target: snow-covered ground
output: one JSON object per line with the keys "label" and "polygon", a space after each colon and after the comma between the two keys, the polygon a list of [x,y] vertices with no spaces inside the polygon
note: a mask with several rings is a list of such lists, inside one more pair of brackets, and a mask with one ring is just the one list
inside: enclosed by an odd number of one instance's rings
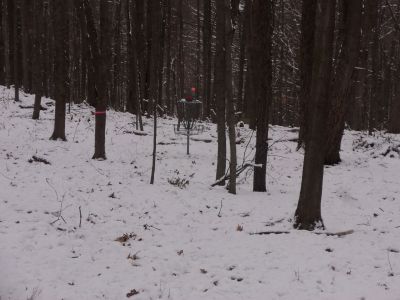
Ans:
{"label": "snow-covered ground", "polygon": [[[223,187],[209,188],[215,179],[216,147],[215,125],[206,124],[206,132],[200,136],[212,142],[191,141],[191,155],[186,155],[185,137],[173,134],[174,119],[160,119],[158,131],[159,139],[155,185],[150,185],[152,138],[151,119],[145,119],[147,136],[132,135],[134,116],[110,111],[107,117],[106,161],[93,161],[94,119],[90,107],[73,105],[66,122],[67,142],[49,140],[53,127],[54,107],[48,98],[43,101],[50,109],[41,113],[41,120],[31,120],[31,109],[22,109],[11,100],[13,92],[0,86],[0,299],[185,299],[305,299],[400,299],[400,160],[394,155],[376,155],[362,145],[361,139],[383,141],[380,145],[400,138],[393,135],[389,141],[386,137],[367,138],[360,132],[346,132],[342,153],[343,163],[326,169],[323,196],[323,217],[328,232],[335,232],[353,229],[354,233],[341,237],[321,235],[292,229],[292,220],[299,194],[303,153],[295,151],[296,143],[290,140],[297,136],[292,129],[274,126],[270,130],[272,139],[268,167],[268,193],[252,193],[252,173],[240,175],[237,195],[230,195]],[[244,142],[238,145],[240,162],[252,131],[238,128]],[[252,235],[248,233],[267,231],[290,231],[286,234]],[[248,159],[254,155],[254,135],[246,152]],[[22,94],[23,105],[31,105],[34,97]],[[32,161],[32,156],[46,159],[50,164]],[[182,182],[181,188],[170,183]]]}

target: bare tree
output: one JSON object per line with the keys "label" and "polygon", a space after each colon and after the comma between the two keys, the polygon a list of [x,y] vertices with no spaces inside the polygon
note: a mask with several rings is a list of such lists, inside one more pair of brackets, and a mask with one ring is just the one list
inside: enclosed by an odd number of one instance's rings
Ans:
{"label": "bare tree", "polygon": [[[256,125],[257,129],[255,163],[263,166],[259,168],[255,168],[254,174],[253,191],[262,192],[266,191],[266,174],[267,152],[268,146],[267,142],[268,138],[268,121],[269,109],[272,99],[272,66],[271,55],[272,21],[272,4],[270,0],[255,0],[252,5],[251,12],[251,23],[250,66],[252,95],[254,95],[255,104],[257,105],[257,114]],[[263,31],[263,36],[258,34]]]}
{"label": "bare tree", "polygon": [[361,25],[362,7],[362,0],[353,0],[351,1],[343,1],[343,36],[343,41],[337,61],[336,73],[334,77],[332,97],[328,121],[327,150],[325,160],[325,164],[336,164],[340,162],[340,151],[341,141],[345,125],[345,119],[351,100],[350,90],[353,84],[355,72],[354,72],[360,48]]}
{"label": "bare tree", "polygon": [[318,227],[324,227],[321,215],[321,203],[324,168],[326,134],[327,130],[327,122],[329,102],[329,91],[332,69],[333,37],[335,21],[335,1],[317,0],[316,6],[315,37],[313,52],[311,94],[309,110],[309,117],[307,130],[305,151],[300,196],[295,214],[295,219],[294,228],[312,230]]}
{"label": "bare tree", "polygon": [[67,84],[68,80],[68,15],[67,17],[68,7],[67,2],[63,0],[56,0],[54,14],[54,36],[55,58],[54,65],[55,71],[55,98],[56,102],[55,113],[54,130],[50,140],[56,140],[60,139],[66,141],[65,132],[66,101],[68,96]]}

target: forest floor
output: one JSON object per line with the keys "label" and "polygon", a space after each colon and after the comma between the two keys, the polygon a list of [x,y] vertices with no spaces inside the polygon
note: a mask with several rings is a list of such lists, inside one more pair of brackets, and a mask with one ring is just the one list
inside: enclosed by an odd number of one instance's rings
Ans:
{"label": "forest floor", "polygon": [[[32,109],[20,108],[19,105],[33,105],[33,95],[22,95],[22,104],[12,102],[13,92],[0,86],[0,299],[31,300],[46,299],[230,299],[400,299],[400,159],[396,149],[400,136],[378,135],[368,138],[364,132],[345,131],[341,164],[325,169],[322,213],[327,232],[355,231],[351,234],[339,237],[292,229],[292,221],[300,190],[303,153],[296,151],[296,132],[291,128],[271,126],[267,184],[268,193],[252,193],[252,172],[243,173],[238,180],[238,194],[230,196],[224,187],[211,188],[215,175],[217,146],[215,125],[206,123],[206,132],[191,142],[191,154],[187,157],[185,136],[175,136],[173,128],[174,119],[160,119],[158,131],[158,150],[155,184],[150,186],[152,142],[152,119],[145,119],[146,136],[134,135],[133,115],[111,111],[107,114],[106,161],[92,161],[94,141],[94,119],[91,108],[85,105],[73,105],[66,121],[67,142],[49,140],[53,127],[54,103],[48,99],[42,100],[47,111],[42,111],[40,121],[31,120]],[[238,146],[238,160],[253,158],[255,137],[248,128],[238,128],[239,139],[243,140]],[[285,234],[251,235],[263,231],[285,231]]]}

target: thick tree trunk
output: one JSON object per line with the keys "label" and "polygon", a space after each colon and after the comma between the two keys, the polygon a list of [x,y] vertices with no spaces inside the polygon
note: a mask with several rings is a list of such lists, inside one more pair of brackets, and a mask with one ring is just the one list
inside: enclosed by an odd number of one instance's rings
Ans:
{"label": "thick tree trunk", "polygon": [[32,116],[32,119],[39,119],[40,113],[41,104],[41,100],[43,93],[43,80],[44,78],[43,73],[44,69],[43,58],[43,51],[42,46],[44,41],[42,39],[43,31],[44,27],[42,17],[43,19],[43,5],[42,1],[35,1],[33,10],[34,14],[34,18],[33,23],[34,27],[33,42],[33,85],[35,96],[34,104],[34,108]]}
{"label": "thick tree trunk", "polygon": [[115,23],[113,41],[114,46],[112,51],[113,61],[113,67],[110,66],[110,71],[112,71],[112,82],[110,90],[110,106],[116,110],[121,110],[122,95],[121,91],[121,87],[122,75],[121,77],[122,65],[121,59],[122,51],[122,47],[121,43],[122,37],[121,29],[122,25],[122,0],[120,0],[116,3],[115,12],[115,18],[114,16]]}
{"label": "thick tree trunk", "polygon": [[300,128],[298,142],[298,149],[304,147],[308,128],[308,115],[312,80],[311,76],[312,72],[315,28],[315,22],[316,0],[303,0],[302,3],[301,36],[300,45],[300,96],[299,94],[300,102]]}
{"label": "thick tree trunk", "polygon": [[[243,108],[245,119],[249,124],[249,128],[254,130],[256,127],[257,111],[254,92],[252,86],[252,81],[253,83],[251,68],[252,70],[252,60],[249,58],[250,54],[250,43],[246,43],[246,47],[245,52],[247,55],[247,70],[245,74],[244,95]],[[244,35],[250,39],[251,33],[250,29],[251,25],[251,14],[252,0],[245,0],[244,15]]]}
{"label": "thick tree trunk", "polygon": [[138,94],[139,92],[138,99],[138,108],[140,109],[138,117],[139,117],[139,122],[140,130],[143,130],[142,115],[143,99],[145,99],[145,72],[146,60],[145,53],[146,47],[143,29],[144,27],[144,0],[135,0],[136,10],[136,19],[132,13],[132,16],[134,24],[134,33],[136,38],[137,44],[138,68],[138,72],[139,80],[138,78],[139,85]]}
{"label": "thick tree trunk", "polygon": [[18,34],[18,1],[14,1],[13,5],[12,6],[13,10],[12,15],[13,13],[12,23],[10,23],[10,28],[12,28],[12,38],[13,44],[12,42],[13,47],[12,56],[13,60],[14,82],[14,100],[19,103],[19,92],[20,82],[19,61],[19,57],[18,52],[19,54],[18,39],[19,39]]}
{"label": "thick tree trunk", "polygon": [[66,141],[65,131],[66,100],[68,96],[67,86],[68,76],[68,23],[67,10],[68,12],[67,2],[63,0],[56,0],[54,14],[54,38],[55,54],[56,54],[54,63],[55,65],[55,99],[56,103],[55,110],[55,124],[53,133],[50,139],[52,140],[56,140],[60,139]]}
{"label": "thick tree trunk", "polygon": [[370,135],[375,129],[379,129],[380,125],[379,110],[380,110],[379,103],[379,73],[379,29],[378,20],[379,16],[378,12],[379,8],[379,0],[366,0],[366,15],[369,28],[370,39],[369,40],[369,51],[371,62],[370,80],[369,109],[369,113],[368,130]]}
{"label": "thick tree trunk", "polygon": [[[390,133],[399,134],[400,132],[400,85],[399,81],[400,75],[400,68],[398,67],[397,66],[394,76],[396,80],[394,80],[393,85],[393,95],[392,100],[390,104],[389,117],[388,132]],[[400,56],[398,52],[397,54],[394,58],[398,66],[398,64],[400,60]]]}
{"label": "thick tree trunk", "polygon": [[[137,107],[136,103],[137,95],[137,55],[135,38],[136,38],[133,32],[133,17],[132,13],[134,13],[135,9],[134,1],[127,1],[125,12],[127,17],[128,45],[128,70],[129,68],[128,77],[128,97],[126,105],[127,111],[133,114],[133,113],[137,112]],[[137,129],[138,127],[138,119],[137,122]]]}
{"label": "thick tree trunk", "polygon": [[4,64],[4,84],[9,88],[11,84],[11,77],[10,52],[10,48],[12,45],[10,46],[10,32],[8,11],[8,0],[1,0],[2,4],[2,39],[4,47],[4,52],[2,53],[2,57]]}
{"label": "thick tree trunk", "polygon": [[321,215],[321,202],[323,181],[327,120],[329,109],[329,91],[332,68],[333,36],[335,21],[335,1],[317,0],[315,24],[315,38],[313,54],[312,76],[309,120],[307,130],[302,180],[299,202],[295,214],[295,219],[294,228],[310,230],[324,227]]}
{"label": "thick tree trunk", "polygon": [[20,9],[21,13],[21,29],[22,51],[22,85],[25,92],[31,92],[32,88],[31,82],[32,80],[32,76],[31,63],[32,65],[31,57],[32,51],[31,47],[32,41],[31,43],[32,31],[31,33],[32,25],[32,20],[31,1],[27,0],[22,0]]}
{"label": "thick tree trunk", "polygon": [[173,113],[173,109],[174,107],[171,95],[171,83],[172,61],[171,55],[172,31],[172,7],[171,0],[167,0],[167,32],[166,59],[166,91],[165,89],[166,95],[166,103],[168,112],[171,114]]}
{"label": "thick tree trunk", "polygon": [[[103,32],[103,36],[99,48],[97,33],[94,21],[93,12],[88,0],[74,0],[75,6],[80,13],[80,18],[86,20],[87,37],[90,49],[90,67],[93,72],[94,86],[95,86],[94,95],[96,104],[95,119],[95,152],[92,158],[95,159],[106,159],[105,146],[106,113],[107,93],[107,83],[109,67],[104,58],[107,54],[107,59],[110,59],[111,54],[107,52],[109,45],[102,45],[104,44],[111,43],[111,37]],[[101,10],[101,27],[111,26],[109,10],[110,2],[107,1],[101,2],[103,6]]]}
{"label": "thick tree trunk", "polygon": [[246,41],[247,35],[245,34],[244,27],[244,16],[242,15],[239,20],[239,68],[238,72],[237,91],[238,89],[237,96],[237,110],[243,114],[244,104],[243,102],[244,98],[243,92],[244,90],[244,74],[246,51],[245,53],[246,47]]}
{"label": "thick tree trunk", "polygon": [[[257,130],[256,137],[256,143],[255,164],[261,164],[262,167],[254,169],[253,191],[262,192],[266,192],[266,170],[268,143],[268,121],[269,109],[272,99],[272,62],[271,58],[272,38],[272,4],[270,0],[254,0],[252,7],[251,25],[250,64],[251,68],[252,80],[251,86],[257,108],[257,115],[256,126]],[[262,36],[259,35],[260,32],[264,32]]]}
{"label": "thick tree trunk", "polygon": [[[96,63],[100,64],[99,68],[100,73],[96,82],[96,88],[98,93],[98,97],[96,102],[95,121],[95,151],[92,159],[106,159],[105,144],[106,118],[106,113],[107,105],[110,101],[109,96],[109,89],[111,65],[111,61],[112,54],[111,50],[112,34],[112,2],[108,0],[100,1],[100,49],[96,51],[99,59],[96,60]],[[89,23],[95,23],[92,21],[88,21],[93,18],[93,16],[88,2],[85,7],[88,29],[91,33],[89,34],[92,38],[92,51],[97,45],[96,41],[94,24],[89,26]]]}
{"label": "thick tree trunk", "polygon": [[230,150],[230,163],[229,165],[230,175],[228,187],[229,193],[236,194],[236,174],[237,162],[236,139],[235,116],[235,111],[233,94],[232,57],[232,47],[238,12],[238,7],[239,1],[235,0],[224,0],[225,4],[225,21],[226,43],[226,110],[228,130]]}
{"label": "thick tree trunk", "polygon": [[341,51],[338,57],[337,67],[333,85],[333,91],[329,116],[328,121],[327,148],[325,160],[325,164],[332,165],[340,162],[340,152],[341,141],[345,125],[345,117],[351,102],[350,95],[350,91],[354,78],[354,69],[356,65],[359,54],[360,46],[361,24],[362,4],[362,0],[344,1],[344,37]]}
{"label": "thick tree trunk", "polygon": [[0,0],[0,85],[4,85],[5,83],[5,64],[4,60],[5,56],[4,37],[4,28],[3,24],[4,14],[3,0]]}

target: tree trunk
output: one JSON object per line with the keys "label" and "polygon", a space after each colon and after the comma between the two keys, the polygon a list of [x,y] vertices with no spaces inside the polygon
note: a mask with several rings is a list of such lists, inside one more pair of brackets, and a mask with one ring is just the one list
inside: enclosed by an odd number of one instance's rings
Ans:
{"label": "tree trunk", "polygon": [[211,91],[211,83],[212,69],[211,71],[212,63],[211,59],[212,57],[211,43],[212,39],[212,32],[211,9],[211,0],[204,0],[204,4],[203,33],[203,101],[204,109],[203,116],[210,116]]}
{"label": "tree trunk", "polygon": [[31,59],[31,55],[32,51],[31,47],[32,41],[31,43],[32,31],[31,32],[32,25],[32,21],[31,1],[26,0],[22,0],[21,7],[21,28],[22,50],[22,85],[25,92],[31,92],[31,87],[32,89],[31,82],[32,78],[31,67],[32,62]]}
{"label": "tree trunk", "polygon": [[245,53],[246,45],[246,41],[247,35],[245,34],[244,25],[244,16],[242,15],[239,20],[239,65],[238,76],[237,91],[238,89],[237,96],[237,110],[243,114],[244,105],[243,101],[244,99],[243,90],[244,92],[244,75],[245,61],[246,51]]}
{"label": "tree trunk", "polygon": [[139,115],[141,114],[140,107],[139,95],[138,90],[138,67],[137,44],[137,39],[134,22],[135,22],[135,1],[131,0],[127,3],[126,11],[128,26],[128,38],[129,72],[128,86],[129,94],[127,104],[127,108],[128,112],[136,114],[136,129],[139,129]]}
{"label": "tree trunk", "polygon": [[[110,73],[111,69],[110,60],[112,56],[111,48],[112,36],[112,2],[108,0],[100,1],[100,49],[96,51],[93,49],[97,47],[97,36],[95,26],[94,28],[93,16],[89,3],[86,3],[85,8],[89,34],[92,39],[91,43],[92,51],[98,53],[98,58],[95,63],[100,64],[99,68],[100,70],[96,84],[98,84],[96,88],[98,95],[96,103],[95,121],[95,151],[92,158],[102,160],[106,159],[105,144],[106,118],[106,113],[107,105],[110,101],[109,96]],[[90,26],[89,23],[93,23]]]}
{"label": "tree trunk", "polygon": [[[13,15],[12,19],[12,23],[10,23],[10,28],[12,28],[12,38],[13,44],[12,42],[13,47],[12,56],[13,60],[14,82],[14,100],[19,103],[19,88],[20,84],[19,71],[19,57],[18,52],[19,54],[18,39],[18,0],[16,0],[11,6],[13,9],[12,13]],[[10,5],[10,0],[9,3]]]}
{"label": "tree trunk", "polygon": [[44,78],[43,73],[44,69],[43,58],[43,52],[42,45],[44,41],[42,37],[44,28],[43,23],[43,5],[42,1],[35,1],[33,9],[34,15],[33,23],[34,27],[33,42],[33,85],[35,96],[34,104],[34,108],[32,116],[32,119],[39,119],[40,113],[41,104],[41,100],[43,93],[43,80]]}
{"label": "tree trunk", "polygon": [[4,85],[5,81],[5,73],[4,56],[5,52],[4,51],[4,37],[3,32],[4,34],[3,25],[3,18],[4,14],[3,7],[3,0],[0,0],[0,85]]}
{"label": "tree trunk", "polygon": [[344,1],[344,6],[343,10],[344,14],[344,37],[341,51],[338,57],[337,67],[333,85],[333,93],[328,121],[327,148],[325,160],[325,164],[332,165],[340,162],[340,152],[341,141],[345,125],[345,117],[351,102],[350,95],[350,90],[354,82],[354,69],[356,65],[359,54],[360,46],[361,24],[362,4],[362,0],[354,0],[350,1]]}
{"label": "tree trunk", "polygon": [[[388,132],[390,133],[399,134],[400,132],[400,85],[399,81],[400,75],[400,68],[398,67],[397,67],[394,72],[395,72],[394,76],[396,80],[394,80],[393,85],[393,95],[392,100],[390,104],[389,117]],[[399,51],[397,49],[397,55],[396,55],[392,58],[397,62],[397,66],[398,66],[400,59]],[[399,45],[399,43],[397,47],[398,49]]]}
{"label": "tree trunk", "polygon": [[165,42],[166,20],[166,10],[167,12],[166,4],[166,0],[162,0],[162,7],[160,12],[161,22],[160,24],[161,28],[161,32],[159,38],[159,42],[160,44],[158,61],[157,66],[158,64],[158,94],[157,92],[158,98],[157,102],[159,106],[161,106],[164,110],[165,104],[165,102],[163,97],[164,75],[163,77],[164,71],[164,58]]}
{"label": "tree trunk", "polygon": [[[253,191],[258,192],[266,192],[266,170],[268,143],[268,123],[269,107],[272,100],[272,63],[271,59],[272,37],[272,4],[270,0],[254,0],[251,10],[251,36],[250,53],[252,81],[251,86],[257,109],[257,116],[256,125],[257,129],[256,138],[256,143],[255,164],[261,164],[262,167],[254,169],[254,174]],[[261,37],[259,32],[264,32]]]}
{"label": "tree trunk", "polygon": [[229,163],[230,177],[228,187],[229,193],[236,194],[236,172],[237,162],[236,139],[235,116],[235,111],[233,94],[232,61],[233,56],[232,53],[232,47],[237,19],[239,1],[235,0],[224,0],[225,4],[225,21],[226,43],[226,111],[228,130],[230,150],[230,165]]}
{"label": "tree trunk", "polygon": [[[216,98],[216,107],[217,121],[218,143],[217,164],[216,177],[217,181],[225,175],[226,167],[226,117],[225,113],[226,85],[226,30],[225,21],[226,15],[225,11],[226,9],[224,1],[221,0],[216,2],[216,49],[215,60],[216,68],[215,81],[214,85]],[[224,185],[225,181],[221,181],[220,185]]]}
{"label": "tree trunk", "polygon": [[184,59],[183,38],[184,23],[183,16],[183,0],[178,0],[178,9],[179,31],[179,37],[178,44],[179,42],[178,51],[178,62],[179,84],[179,97],[182,98],[184,97],[185,81],[185,66]]}
{"label": "tree trunk", "polygon": [[171,96],[171,78],[172,60],[171,56],[172,28],[172,7],[171,0],[167,0],[167,35],[166,56],[166,103],[168,112],[172,114],[173,112],[174,107],[173,102]]}
{"label": "tree trunk", "polygon": [[307,122],[309,118],[308,116],[312,79],[312,72],[314,43],[315,27],[315,22],[316,0],[303,0],[302,3],[301,36],[300,43],[300,96],[299,94],[300,102],[300,128],[297,148],[299,149],[305,146],[308,124]]}
{"label": "tree trunk", "polygon": [[55,99],[56,103],[55,110],[55,124],[53,133],[50,139],[52,140],[56,140],[60,139],[64,141],[66,140],[65,133],[65,121],[67,92],[68,70],[68,19],[67,15],[68,7],[67,2],[63,0],[55,0],[54,19],[54,38],[55,54],[56,54],[54,63],[55,65]]}
{"label": "tree trunk", "polygon": [[308,122],[301,188],[299,202],[295,214],[295,219],[294,228],[310,230],[324,227],[321,215],[321,202],[323,181],[327,120],[329,109],[329,91],[332,68],[333,37],[335,22],[335,1],[317,0],[315,20],[315,39],[313,53],[312,75],[311,88],[311,102],[309,108]]}
{"label": "tree trunk", "polygon": [[[80,13],[80,17],[85,19],[86,23],[81,21],[81,24],[85,23],[87,31],[87,36],[90,49],[90,68],[92,68],[93,72],[95,87],[94,93],[96,106],[95,117],[96,122],[95,127],[95,152],[92,158],[95,159],[106,159],[105,146],[106,111],[107,93],[107,83],[109,68],[108,64],[103,62],[105,61],[104,56],[108,55],[109,59],[111,54],[107,52],[108,46],[103,44],[111,43],[111,37],[108,35],[103,36],[99,48],[97,33],[94,21],[93,12],[88,0],[74,0],[75,6]],[[109,1],[104,1],[101,11],[101,23],[102,23],[101,27],[111,26],[110,18],[110,14],[108,10]]]}
{"label": "tree trunk", "polygon": [[2,36],[3,46],[4,52],[0,53],[2,54],[2,59],[4,63],[4,84],[9,88],[11,84],[11,80],[10,49],[10,32],[8,11],[8,0],[1,0],[2,6]]}
{"label": "tree trunk", "polygon": [[157,110],[158,100],[159,68],[161,49],[160,45],[161,43],[161,20],[162,16],[161,13],[160,0],[150,0],[151,10],[151,32],[152,42],[150,61],[150,101],[154,104],[152,105],[153,111],[154,122],[153,145],[152,168],[151,175],[150,184],[154,184],[155,170],[156,165],[156,161],[157,129]]}
{"label": "tree trunk", "polygon": [[110,105],[116,110],[121,110],[121,97],[122,99],[121,89],[122,73],[121,75],[122,67],[121,57],[122,51],[122,47],[121,43],[122,35],[121,30],[122,24],[121,26],[122,20],[122,0],[120,0],[116,3],[115,12],[115,16],[114,18],[115,22],[113,44],[114,42],[114,51],[112,51],[113,61],[113,67],[110,66],[110,72],[112,69],[112,82],[110,90],[111,90]]}
{"label": "tree trunk", "polygon": [[137,44],[138,68],[138,72],[139,80],[138,78],[139,85],[138,94],[139,92],[138,99],[139,103],[138,104],[138,108],[140,109],[138,117],[139,117],[139,122],[140,130],[143,130],[142,116],[143,100],[145,97],[145,72],[146,60],[145,53],[146,47],[144,35],[143,31],[144,25],[144,0],[135,0],[136,10],[136,19],[132,13],[132,16],[134,24],[134,33],[136,38]]}
{"label": "tree trunk", "polygon": [[369,52],[371,60],[370,82],[369,107],[369,113],[368,130],[370,135],[372,132],[380,126],[379,121],[379,92],[378,94],[379,86],[379,56],[379,31],[378,20],[379,16],[378,12],[379,6],[379,0],[366,0],[366,12],[369,28],[370,37],[369,44]]}

